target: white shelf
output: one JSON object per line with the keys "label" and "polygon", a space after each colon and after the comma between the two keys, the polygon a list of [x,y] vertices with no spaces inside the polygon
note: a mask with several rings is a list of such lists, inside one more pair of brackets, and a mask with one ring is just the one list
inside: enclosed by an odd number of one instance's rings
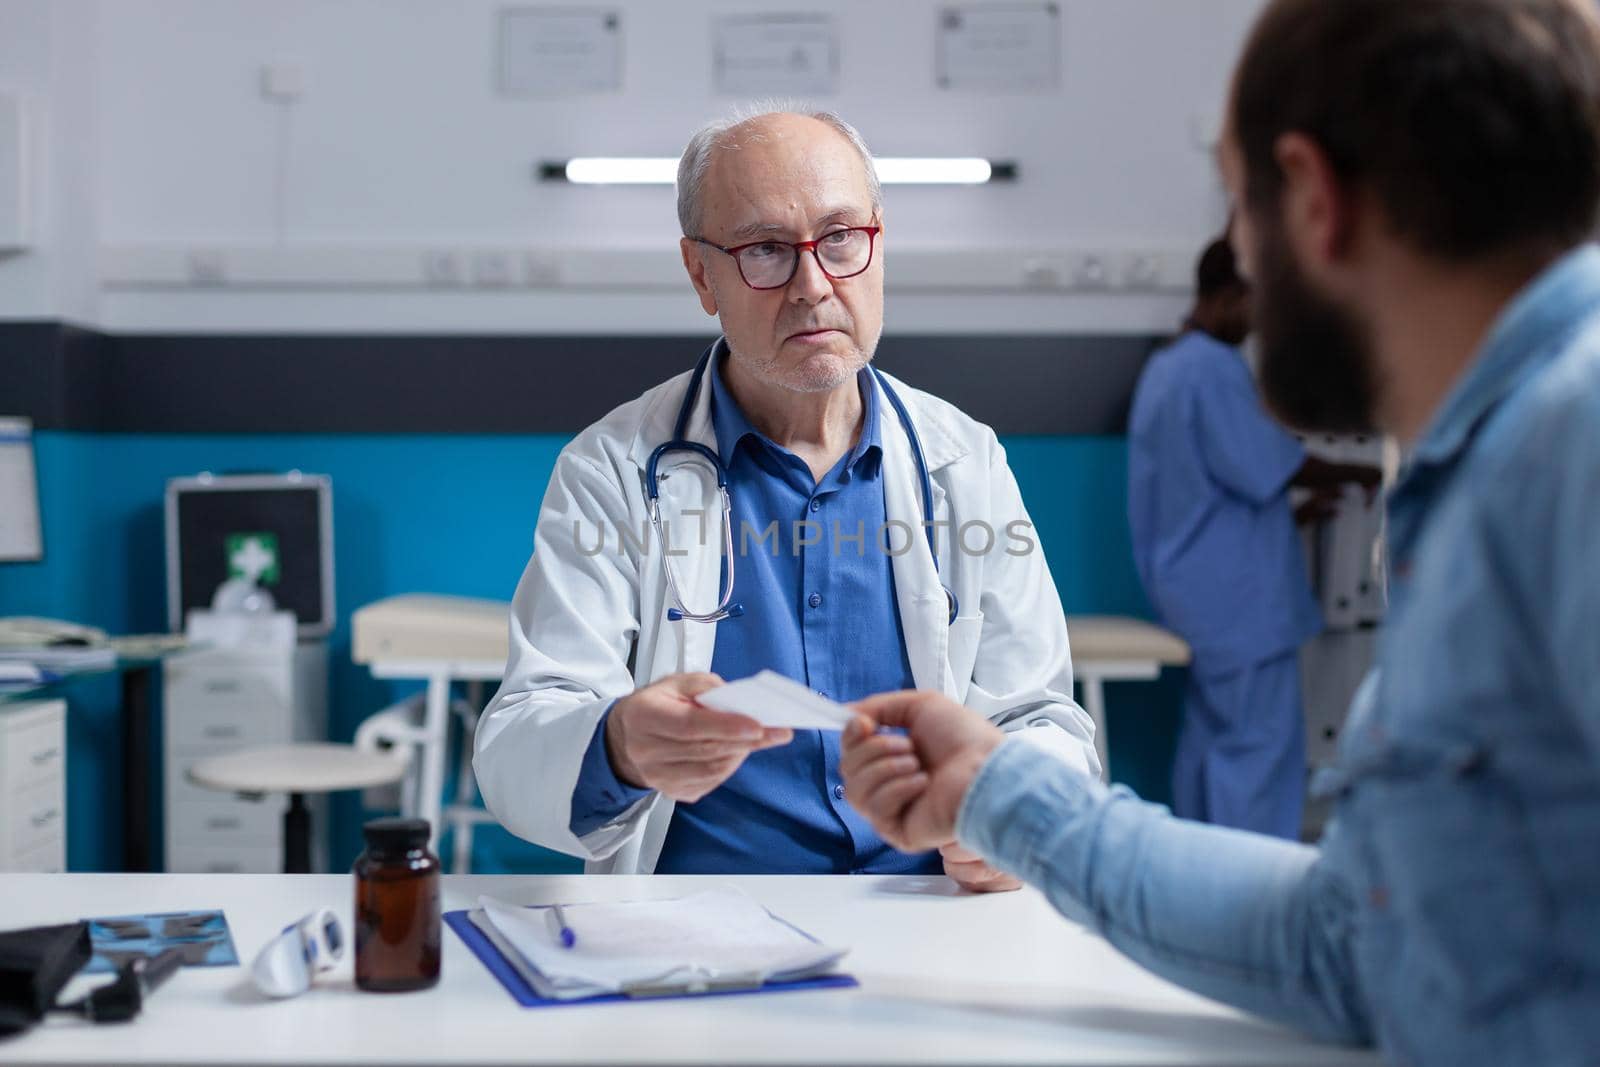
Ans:
{"label": "white shelf", "polygon": [[[242,291],[433,290],[501,291],[509,295],[530,290],[684,291],[688,285],[677,246],[638,248],[541,248],[514,246],[374,245],[370,246],[120,245],[100,249],[101,285],[108,290],[164,289]],[[891,292],[1183,293],[1191,286],[1192,251],[1134,245],[1109,247],[994,249],[896,247],[885,283]]]}

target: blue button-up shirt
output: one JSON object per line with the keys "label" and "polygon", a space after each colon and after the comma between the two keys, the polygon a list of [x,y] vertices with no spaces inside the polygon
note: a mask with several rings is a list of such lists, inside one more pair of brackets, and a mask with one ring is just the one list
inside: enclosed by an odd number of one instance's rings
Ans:
{"label": "blue button-up shirt", "polygon": [[1194,330],[1153,356],[1140,378],[1129,421],[1129,514],[1134,560],[1144,587],[1163,624],[1183,636],[1194,651],[1197,670],[1226,670],[1269,659],[1299,647],[1321,629],[1321,612],[1312,592],[1288,497],[1289,482],[1307,458],[1300,444],[1267,414],[1239,350]]}
{"label": "blue button-up shirt", "polygon": [[1009,742],[986,765],[965,800],[960,836],[1045,888],[1059,907],[1091,923],[1151,969],[1210,996],[1343,1040],[1376,1041],[1396,1063],[1592,1065],[1600,1045],[1600,549],[1600,251],[1587,246],[1551,268],[1509,306],[1415,450],[1389,506],[1393,588],[1375,670],[1358,694],[1336,764],[1318,787],[1337,798],[1336,813],[1320,850],[1178,821],[1122,792],[1108,791]]}
{"label": "blue button-up shirt", "polygon": [[[735,537],[736,599],[745,614],[718,624],[712,671],[731,681],[770,668],[842,703],[914,685],[897,608],[891,557],[877,547],[885,521],[879,403],[869,370],[860,372],[864,417],[859,442],[818,482],[804,462],[754,429],[729,391],[717,360],[711,376],[712,416],[718,450],[727,469]],[[922,873],[940,870],[937,854],[905,855],[890,848],[848,803],[838,767],[840,734],[803,729],[789,745],[752,754],[729,780],[695,804],[678,803],[655,870],[661,873]],[[573,803],[573,830],[579,834],[617,816],[645,793],[618,782],[604,751],[604,719],[586,755]]]}

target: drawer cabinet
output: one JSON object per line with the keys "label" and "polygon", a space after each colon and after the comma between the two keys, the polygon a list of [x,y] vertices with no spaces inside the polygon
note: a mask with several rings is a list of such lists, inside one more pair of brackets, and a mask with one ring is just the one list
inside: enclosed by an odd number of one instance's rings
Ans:
{"label": "drawer cabinet", "polygon": [[[326,740],[327,645],[317,642],[284,647],[199,649],[169,659],[163,669],[166,867],[168,871],[199,873],[269,873],[282,869],[282,817],[288,798],[276,795],[250,800],[200,787],[189,780],[187,771],[199,760],[248,747]],[[311,798],[314,865],[325,852],[323,798]]]}
{"label": "drawer cabinet", "polygon": [[0,870],[13,871],[57,872],[65,869],[66,813],[65,764],[65,702],[60,700],[0,702]]}

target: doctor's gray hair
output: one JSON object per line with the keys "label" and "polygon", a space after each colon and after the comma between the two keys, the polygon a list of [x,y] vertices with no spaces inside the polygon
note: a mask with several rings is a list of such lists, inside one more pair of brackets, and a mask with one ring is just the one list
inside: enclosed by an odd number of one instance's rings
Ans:
{"label": "doctor's gray hair", "polygon": [[845,138],[860,156],[865,171],[874,217],[881,215],[882,201],[881,187],[870,151],[859,131],[836,113],[784,103],[766,103],[743,109],[702,126],[690,139],[679,163],[676,185],[678,214],[683,234],[688,237],[702,237],[701,196],[705,178],[710,169],[714,154],[719,149],[737,149],[741,142],[754,143],[766,136],[758,131],[740,131],[745,124],[767,116],[789,114],[811,118],[828,126]]}

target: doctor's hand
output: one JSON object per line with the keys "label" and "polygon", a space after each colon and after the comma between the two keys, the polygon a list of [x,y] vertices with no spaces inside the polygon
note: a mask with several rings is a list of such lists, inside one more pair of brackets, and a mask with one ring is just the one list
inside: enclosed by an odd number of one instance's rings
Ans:
{"label": "doctor's hand", "polygon": [[976,893],[1007,892],[1020,889],[1022,882],[1015,877],[992,867],[976,853],[954,841],[940,848],[945,872],[960,888]]}
{"label": "doctor's hand", "polygon": [[748,717],[701,707],[692,698],[725,683],[717,675],[708,673],[670,675],[619,700],[612,707],[605,728],[606,749],[614,772],[620,780],[634,787],[653,789],[676,801],[691,802],[699,800],[732,776],[750,753],[787,744],[794,738],[791,729],[768,729]]}
{"label": "doctor's hand", "polygon": [[[902,851],[922,851],[945,846],[956,838],[956,821],[962,802],[980,767],[1005,738],[1002,732],[978,714],[935,692],[902,692],[875,696],[854,705],[859,716],[844,730],[840,768],[846,782],[847,796],[886,841]],[[875,732],[878,726],[906,728],[906,735]]]}

